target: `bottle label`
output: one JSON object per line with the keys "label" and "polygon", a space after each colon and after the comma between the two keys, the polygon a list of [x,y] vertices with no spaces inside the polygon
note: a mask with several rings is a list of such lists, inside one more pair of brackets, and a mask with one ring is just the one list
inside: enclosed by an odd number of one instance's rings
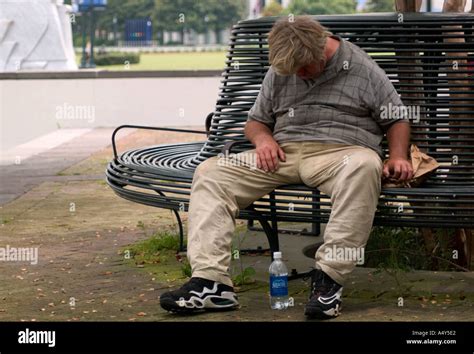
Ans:
{"label": "bottle label", "polygon": [[270,278],[270,293],[272,297],[279,297],[288,296],[288,277],[286,276],[275,276],[271,275]]}

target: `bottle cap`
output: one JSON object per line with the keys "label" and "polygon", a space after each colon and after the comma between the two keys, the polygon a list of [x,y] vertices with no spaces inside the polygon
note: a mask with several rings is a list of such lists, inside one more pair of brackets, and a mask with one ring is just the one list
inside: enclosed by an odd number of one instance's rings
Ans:
{"label": "bottle cap", "polygon": [[282,252],[274,252],[273,254],[273,258],[276,259],[281,259],[282,257]]}

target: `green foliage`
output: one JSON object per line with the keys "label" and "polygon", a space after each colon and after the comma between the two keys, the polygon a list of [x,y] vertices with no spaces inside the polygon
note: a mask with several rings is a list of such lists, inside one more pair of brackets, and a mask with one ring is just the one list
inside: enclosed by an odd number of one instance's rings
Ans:
{"label": "green foliage", "polygon": [[365,11],[368,12],[391,12],[395,11],[395,0],[368,0],[365,6]]}
{"label": "green foliage", "polygon": [[179,236],[173,233],[165,232],[161,232],[154,235],[148,239],[137,243],[128,249],[130,255],[135,261],[138,264],[150,263],[150,264],[162,262],[173,256],[179,248]]}
{"label": "green foliage", "polygon": [[101,66],[125,64],[128,62],[130,64],[136,64],[140,62],[140,54],[136,53],[128,53],[112,52],[107,53],[102,53],[94,55],[94,60],[97,66]]}
{"label": "green foliage", "polygon": [[[232,269],[235,270],[235,264],[238,269],[238,274],[232,277],[232,281],[236,286],[240,286],[249,284],[253,284],[255,282],[254,277],[256,273],[255,269],[252,267],[244,267],[242,258],[240,252],[243,240],[245,239],[245,233],[241,240],[240,236],[237,237],[238,245],[236,246],[232,245],[231,250],[231,259],[233,264]],[[231,273],[235,274],[234,271]]]}
{"label": "green foliage", "polygon": [[113,18],[116,16],[118,32],[123,32],[126,19],[143,18],[151,17],[155,7],[154,0],[129,0],[125,1],[121,0],[109,0],[105,10],[97,13],[97,27],[105,30],[109,32],[114,32],[114,27]]}
{"label": "green foliage", "polygon": [[3,225],[9,223],[11,220],[4,218],[0,218],[0,225]]}
{"label": "green foliage", "polygon": [[[162,39],[161,34],[163,30],[183,32],[192,29],[199,33],[203,33],[209,29],[213,31],[219,31],[229,27],[239,20],[245,17],[245,1],[223,0],[208,0],[204,1],[188,0],[109,0],[106,10],[96,13],[96,26],[100,33],[115,33],[113,32],[124,33],[125,19],[146,18],[151,18],[156,38]],[[80,46],[81,28],[86,16],[77,16],[76,23],[73,27],[75,44]],[[110,42],[99,36],[96,41],[103,40],[106,45]],[[184,21],[180,21],[180,15],[184,15]],[[114,25],[114,17],[118,21]]]}
{"label": "green foliage", "polygon": [[188,278],[191,278],[192,274],[192,269],[190,264],[186,257],[182,260],[182,264],[181,269],[183,275]]}
{"label": "green foliage", "polygon": [[365,249],[365,266],[370,267],[375,267],[382,270],[392,271],[429,270],[437,270],[442,271],[455,269],[451,261],[453,248],[450,245],[450,235],[444,233],[440,230],[436,230],[435,235],[438,245],[434,254],[427,254],[424,240],[419,233],[418,229],[412,228],[374,227]]}
{"label": "green foliage", "polygon": [[371,267],[376,267],[382,269],[398,269],[407,271],[415,267],[420,267],[419,258],[415,259],[416,264],[413,263],[408,255],[405,251],[410,250],[421,250],[422,245],[419,244],[419,240],[416,236],[416,230],[409,228],[393,228],[375,227],[372,232],[366,247],[365,252],[366,266]]}
{"label": "green foliage", "polygon": [[256,272],[254,268],[252,267],[246,267],[242,272],[233,278],[233,282],[236,286],[240,286],[254,283],[256,281],[252,278],[255,276]]}
{"label": "green foliage", "polygon": [[[144,52],[140,53],[140,63],[136,64],[131,64],[130,67],[125,67],[123,63],[116,65],[104,66],[100,67],[110,70],[221,70],[225,65],[226,55],[226,51],[207,51],[205,52],[201,52],[149,53]],[[78,53],[77,60],[80,61],[81,53]]]}
{"label": "green foliage", "polygon": [[245,17],[244,6],[243,7],[244,1],[226,0],[209,0],[205,1],[196,1],[196,15],[192,24],[191,27],[198,32],[202,33],[209,29],[216,31],[219,31],[229,27],[239,20]]}
{"label": "green foliage", "polygon": [[306,14],[308,15],[331,14],[348,14],[356,12],[357,2],[356,0],[333,0],[329,1],[325,0],[293,0],[288,7],[286,12],[296,15],[302,15]]}
{"label": "green foliage", "polygon": [[274,1],[273,1],[264,8],[262,15],[265,16],[278,16],[284,14],[284,12],[283,8],[278,2]]}
{"label": "green foliage", "polygon": [[192,29],[199,33],[203,33],[209,29],[217,32],[230,26],[240,19],[244,17],[244,2],[231,0],[209,0],[205,1],[185,0],[155,0],[155,5],[153,13],[154,27],[160,31],[164,30],[169,31],[179,31],[182,33],[187,30]]}

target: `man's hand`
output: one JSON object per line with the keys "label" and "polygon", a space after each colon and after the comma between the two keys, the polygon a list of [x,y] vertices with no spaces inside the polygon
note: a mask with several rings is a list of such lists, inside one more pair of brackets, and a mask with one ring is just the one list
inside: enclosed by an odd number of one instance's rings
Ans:
{"label": "man's hand", "polygon": [[259,141],[256,145],[257,163],[257,167],[264,170],[266,172],[270,171],[274,172],[278,169],[279,165],[279,160],[286,161],[286,157],[284,152],[279,145],[273,138],[274,137],[269,136]]}
{"label": "man's hand", "polygon": [[279,160],[286,161],[286,157],[284,152],[279,145],[273,138],[272,131],[269,127],[262,123],[257,121],[247,121],[245,128],[245,136],[256,146],[257,164],[257,168],[262,169],[266,172],[270,171],[275,172],[278,168]]}
{"label": "man's hand", "polygon": [[391,180],[395,180],[397,182],[410,181],[413,177],[413,170],[412,165],[410,161],[404,158],[390,158],[385,164],[383,168],[383,173],[384,177]]}

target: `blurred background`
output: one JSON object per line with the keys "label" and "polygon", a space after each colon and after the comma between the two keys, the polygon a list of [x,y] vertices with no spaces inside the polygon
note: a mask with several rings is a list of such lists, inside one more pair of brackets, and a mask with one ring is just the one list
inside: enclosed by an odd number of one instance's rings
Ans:
{"label": "blurred background", "polygon": [[[2,51],[0,57],[0,71],[13,71],[38,69],[63,70],[95,67],[112,70],[193,70],[206,69],[219,70],[224,66],[225,48],[233,24],[240,20],[258,18],[262,16],[279,16],[289,14],[342,14],[372,12],[394,12],[395,0],[63,0],[42,0],[38,1],[16,0],[1,0],[0,36]],[[421,12],[442,12],[443,0],[423,0]],[[24,40],[30,43],[29,48],[22,48]],[[466,8],[470,8],[471,0],[467,0]],[[74,48],[74,58],[70,46]],[[60,51],[64,58],[60,60]],[[56,48],[61,43],[62,49]]]}

